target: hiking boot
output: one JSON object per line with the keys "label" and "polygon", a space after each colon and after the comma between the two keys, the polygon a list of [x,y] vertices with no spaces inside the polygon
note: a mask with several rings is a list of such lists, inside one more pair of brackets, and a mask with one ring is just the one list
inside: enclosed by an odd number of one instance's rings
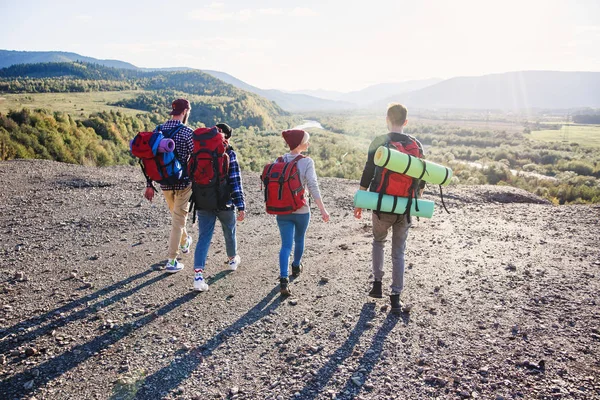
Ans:
{"label": "hiking boot", "polygon": [[168,273],[175,273],[180,271],[184,268],[184,264],[183,264],[179,262],[175,259],[169,259],[166,265],[165,266],[165,271]]}
{"label": "hiking boot", "polygon": [[182,252],[183,253],[188,253],[190,250],[192,242],[192,238],[189,234],[184,245],[180,245],[180,249]]}
{"label": "hiking boot", "polygon": [[370,297],[377,298],[381,298],[383,297],[382,292],[382,282],[380,281],[373,281],[373,285],[371,290],[368,295]]}
{"label": "hiking boot", "polygon": [[280,278],[280,292],[281,296],[286,296],[286,297],[291,295],[291,292],[289,288],[289,279],[287,278]]}
{"label": "hiking boot", "polygon": [[197,269],[193,270],[195,271],[194,283],[193,287],[195,291],[208,291],[209,287],[207,283],[205,281],[203,277],[203,270]]}
{"label": "hiking boot", "polygon": [[241,257],[239,255],[235,255],[235,256],[229,259],[227,263],[228,263],[228,266],[229,270],[235,271],[238,267],[241,261]]}
{"label": "hiking boot", "polygon": [[391,294],[390,297],[391,304],[391,308],[390,312],[394,314],[401,314],[402,312],[402,306],[400,302],[400,294]]}
{"label": "hiking boot", "polygon": [[302,271],[303,270],[303,266],[300,262],[300,265],[296,266],[292,264],[292,276],[294,277],[298,277]]}

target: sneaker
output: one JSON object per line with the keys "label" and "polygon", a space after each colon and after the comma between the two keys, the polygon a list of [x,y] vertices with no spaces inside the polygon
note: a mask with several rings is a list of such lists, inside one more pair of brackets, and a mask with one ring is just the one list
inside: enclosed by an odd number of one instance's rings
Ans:
{"label": "sneaker", "polygon": [[203,277],[203,270],[196,269],[194,270],[195,272],[194,283],[193,287],[195,291],[208,291],[209,287]]}
{"label": "sneaker", "polygon": [[287,278],[280,278],[280,295],[286,297],[291,295],[291,292],[289,288],[289,279]]}
{"label": "sneaker", "polygon": [[187,253],[191,250],[190,249],[192,242],[192,237],[189,235],[188,234],[185,244],[180,246],[180,251],[181,249],[182,253]]}
{"label": "sneaker", "polygon": [[294,277],[298,277],[302,271],[303,270],[303,266],[301,262],[299,266],[294,266],[292,263],[292,276]]}
{"label": "sneaker", "polygon": [[183,264],[179,262],[175,259],[169,259],[166,265],[165,264],[165,269],[167,273],[175,273],[180,271],[184,268],[184,264]]}
{"label": "sneaker", "polygon": [[238,267],[241,261],[241,257],[239,255],[235,255],[234,257],[229,259],[227,263],[228,263],[228,268],[233,271],[235,271]]}
{"label": "sneaker", "polygon": [[394,314],[401,314],[402,312],[402,307],[400,301],[400,294],[391,294],[390,297],[391,304],[391,308],[390,312]]}
{"label": "sneaker", "polygon": [[382,282],[380,281],[373,281],[373,285],[371,290],[368,295],[370,297],[377,298],[381,298],[383,297],[382,290]]}

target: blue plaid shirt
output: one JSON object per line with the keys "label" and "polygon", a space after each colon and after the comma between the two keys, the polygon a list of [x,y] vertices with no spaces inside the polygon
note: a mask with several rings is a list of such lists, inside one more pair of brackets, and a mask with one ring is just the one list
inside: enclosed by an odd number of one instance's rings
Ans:
{"label": "blue plaid shirt", "polygon": [[[163,191],[178,190],[183,190],[189,186],[190,182],[187,172],[187,166],[189,158],[193,151],[193,138],[192,140],[193,133],[192,129],[184,125],[179,131],[175,133],[173,139],[175,143],[175,148],[176,156],[183,168],[183,174],[182,178],[178,183],[171,185],[159,185]],[[182,124],[182,121],[170,119],[162,125],[162,132],[167,131],[176,127]],[[152,182],[147,182],[148,187],[152,186]]]}
{"label": "blue plaid shirt", "polygon": [[231,188],[231,201],[226,205],[230,208],[233,204],[239,211],[245,210],[245,201],[243,191],[241,174],[240,173],[240,168],[238,163],[236,154],[230,147],[227,151],[230,159],[229,166],[229,171],[228,182]]}

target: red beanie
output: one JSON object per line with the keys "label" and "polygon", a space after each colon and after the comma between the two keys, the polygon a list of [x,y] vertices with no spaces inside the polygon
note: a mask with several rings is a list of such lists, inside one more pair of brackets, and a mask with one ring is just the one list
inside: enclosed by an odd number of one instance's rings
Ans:
{"label": "red beanie", "polygon": [[302,143],[306,133],[304,130],[293,129],[291,130],[287,130],[282,132],[282,136],[290,148],[290,150],[294,150],[297,147]]}

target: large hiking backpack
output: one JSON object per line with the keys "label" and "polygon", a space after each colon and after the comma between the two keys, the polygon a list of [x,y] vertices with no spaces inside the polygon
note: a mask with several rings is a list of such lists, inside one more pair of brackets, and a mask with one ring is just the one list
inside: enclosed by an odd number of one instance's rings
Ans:
{"label": "large hiking backpack", "polygon": [[[381,203],[384,194],[400,197],[404,197],[408,198],[408,202],[405,213],[409,216],[413,199],[417,199],[419,188],[420,178],[413,178],[407,175],[389,170],[385,168],[378,167],[376,172],[380,174],[379,181],[376,191],[379,195],[377,207],[378,212],[381,207]],[[387,140],[384,146],[395,149],[403,153],[422,158],[423,154],[415,139],[410,136],[406,135],[408,139],[404,143],[395,141]],[[409,162],[406,171],[411,166]],[[418,201],[415,208],[418,210]]]}
{"label": "large hiking backpack", "polygon": [[192,204],[190,209],[216,210],[223,209],[226,205],[230,196],[230,188],[228,183],[229,163],[229,156],[227,152],[229,145],[220,129],[216,127],[199,128],[194,131],[193,136],[193,152],[188,163],[188,173],[192,183],[192,196],[191,200]]}
{"label": "large hiking backpack", "polygon": [[177,157],[176,151],[168,152],[159,152],[158,148],[162,139],[173,138],[173,136],[183,127],[183,123],[169,130],[163,132],[162,125],[157,126],[153,132],[140,132],[131,140],[130,148],[132,155],[138,158],[140,165],[145,176],[148,181],[154,181],[163,185],[170,185],[175,184],[180,181],[184,173],[183,168]]}
{"label": "large hiking backpack", "polygon": [[297,210],[306,205],[306,201],[304,197],[304,188],[301,181],[297,164],[304,156],[298,155],[295,159],[289,162],[285,162],[283,157],[279,157],[274,163],[268,164],[264,167],[261,179],[263,186],[267,214],[289,214]]}

